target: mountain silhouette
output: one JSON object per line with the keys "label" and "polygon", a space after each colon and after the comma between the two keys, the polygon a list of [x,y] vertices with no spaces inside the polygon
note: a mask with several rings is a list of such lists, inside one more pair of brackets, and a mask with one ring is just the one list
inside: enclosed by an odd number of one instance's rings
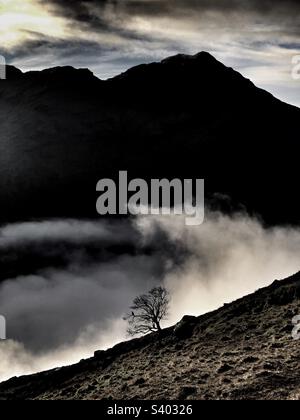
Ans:
{"label": "mountain silhouette", "polygon": [[0,180],[1,222],[50,217],[96,217],[96,183],[101,178],[117,178],[119,170],[129,170],[129,176],[149,179],[159,177],[174,178],[205,177],[207,200],[210,205],[224,207],[228,212],[239,207],[259,215],[268,223],[298,223],[300,218],[300,203],[297,199],[299,142],[297,133],[300,110],[278,100],[232,69],[225,66],[208,53],[202,52],[194,56],[178,55],[159,62],[137,66],[118,76],[105,81],[96,78],[89,70],[64,67],[25,73],[13,67],[7,68],[7,80],[0,81]]}

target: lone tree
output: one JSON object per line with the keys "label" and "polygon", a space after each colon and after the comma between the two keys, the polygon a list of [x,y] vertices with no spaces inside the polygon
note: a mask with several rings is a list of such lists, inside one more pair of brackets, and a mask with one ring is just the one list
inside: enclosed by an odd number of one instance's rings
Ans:
{"label": "lone tree", "polygon": [[167,317],[168,313],[170,299],[168,291],[163,286],[154,288],[146,294],[140,296],[134,299],[133,304],[130,308],[132,312],[125,319],[129,322],[128,334],[132,336],[139,334],[147,334],[153,332],[162,332],[161,321]]}

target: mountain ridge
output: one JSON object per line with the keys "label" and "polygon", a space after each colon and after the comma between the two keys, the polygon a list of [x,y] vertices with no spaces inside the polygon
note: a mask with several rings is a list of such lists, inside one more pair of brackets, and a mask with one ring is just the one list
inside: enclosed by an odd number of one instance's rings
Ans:
{"label": "mountain ridge", "polygon": [[[214,65],[219,70],[224,70],[232,73],[242,79],[250,85],[271,96],[275,99],[292,107],[298,109],[298,107],[294,105],[285,103],[264,89],[257,87],[251,80],[246,78],[231,67],[227,67],[208,52],[202,51],[193,55],[185,54],[178,54],[161,60],[156,62],[143,64],[135,66],[117,75],[107,79],[102,79],[94,75],[94,74],[89,68],[78,68],[71,66],[57,66],[46,68],[42,70],[33,70],[25,72],[21,71],[18,67],[11,65],[7,65],[7,80],[16,80],[24,78],[33,78],[34,76],[45,77],[49,76],[58,78],[69,77],[80,80],[80,76],[84,82],[94,80],[94,82],[99,84],[107,82],[111,82],[119,79],[123,79],[131,73],[135,73],[143,69],[147,69],[153,66],[174,65],[178,65],[182,66],[191,63],[197,62],[202,67]],[[209,67],[209,71],[211,71],[211,67]]]}
{"label": "mountain ridge", "polygon": [[[3,204],[0,223],[47,218],[98,218],[95,208],[95,187],[100,178],[117,178],[119,170],[128,170],[132,178],[202,178],[206,180],[207,202],[214,202],[216,194],[230,197],[233,209],[245,208],[251,214],[259,215],[267,224],[300,224],[300,209],[294,198],[294,192],[297,187],[297,159],[300,147],[297,134],[300,109],[278,100],[232,69],[228,68],[207,53],[201,53],[194,56],[174,56],[160,62],[137,66],[114,78],[103,81],[87,70],[75,70],[70,67],[25,73],[10,69],[13,79],[0,82],[0,199]],[[280,190],[281,200],[276,198]]]}

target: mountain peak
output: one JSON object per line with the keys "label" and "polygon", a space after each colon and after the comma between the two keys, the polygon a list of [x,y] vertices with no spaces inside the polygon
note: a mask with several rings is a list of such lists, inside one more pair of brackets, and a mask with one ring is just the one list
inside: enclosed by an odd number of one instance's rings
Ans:
{"label": "mountain peak", "polygon": [[[178,54],[167,58],[159,62],[154,62],[147,64],[143,64],[132,68],[111,80],[118,83],[121,88],[127,90],[125,96],[136,97],[147,96],[149,102],[155,103],[160,92],[164,93],[160,101],[160,105],[165,100],[170,108],[179,101],[185,103],[190,103],[190,90],[201,95],[202,101],[215,107],[216,102],[214,97],[229,98],[233,101],[233,96],[236,103],[253,95],[255,85],[236,71],[226,66],[219,61],[208,52],[203,51],[194,55]],[[256,92],[259,94],[259,88]]]}
{"label": "mountain peak", "polygon": [[71,66],[61,66],[45,69],[40,71],[38,70],[34,70],[23,73],[21,70],[14,66],[6,65],[6,80],[13,81],[18,80],[22,78],[25,82],[31,81],[57,83],[61,84],[62,83],[70,84],[79,83],[90,83],[96,81],[100,80],[94,75],[92,71],[86,68],[80,68],[78,69]]}
{"label": "mountain peak", "polygon": [[15,80],[21,78],[23,75],[22,71],[16,67],[15,66],[7,65],[6,68],[6,80]]}
{"label": "mountain peak", "polygon": [[87,77],[94,76],[91,70],[90,70],[86,68],[78,68],[78,69],[71,66],[58,66],[46,69],[41,72],[42,73],[49,76],[63,76],[61,77],[70,76],[75,76],[73,75],[79,76],[83,76]]}
{"label": "mountain peak", "polygon": [[56,67],[50,68],[40,71],[33,71],[26,73],[26,78],[37,78],[53,82],[54,81],[70,83],[90,82],[90,81],[99,80],[94,75],[89,69],[83,68],[78,69],[71,66],[65,66],[61,67],[60,66]]}
{"label": "mountain peak", "polygon": [[198,62],[203,64],[205,63],[210,64],[214,64],[218,63],[220,64],[216,58],[205,50],[194,55],[182,54],[178,54],[174,56],[169,57],[161,61],[162,64],[178,64],[182,63],[183,64],[187,62],[193,63]]}
{"label": "mountain peak", "polygon": [[125,81],[135,84],[142,81],[149,87],[151,83],[156,87],[162,83],[164,87],[172,85],[173,90],[175,85],[177,89],[181,89],[177,81],[180,79],[183,90],[186,90],[186,85],[195,85],[204,84],[204,89],[207,89],[208,81],[214,80],[214,85],[219,84],[220,89],[225,86],[233,83],[242,83],[246,89],[252,84],[240,74],[231,68],[227,67],[208,52],[203,51],[194,55],[180,54],[168,57],[159,62],[155,62],[139,65],[132,68],[111,80]]}

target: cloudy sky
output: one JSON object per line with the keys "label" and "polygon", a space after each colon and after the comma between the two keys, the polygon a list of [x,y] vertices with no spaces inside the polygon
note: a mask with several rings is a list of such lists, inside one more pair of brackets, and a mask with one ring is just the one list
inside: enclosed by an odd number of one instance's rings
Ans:
{"label": "cloudy sky", "polygon": [[108,78],[136,64],[157,60],[176,53],[194,53],[204,50],[209,51],[226,64],[234,67],[256,83],[286,101],[300,106],[300,82],[292,78],[292,58],[300,53],[300,5],[298,0],[108,0],[0,0],[0,54],[4,55],[9,63],[14,64],[24,70],[39,69],[60,65],[72,65],[78,67],[89,67],[99,77]]}

